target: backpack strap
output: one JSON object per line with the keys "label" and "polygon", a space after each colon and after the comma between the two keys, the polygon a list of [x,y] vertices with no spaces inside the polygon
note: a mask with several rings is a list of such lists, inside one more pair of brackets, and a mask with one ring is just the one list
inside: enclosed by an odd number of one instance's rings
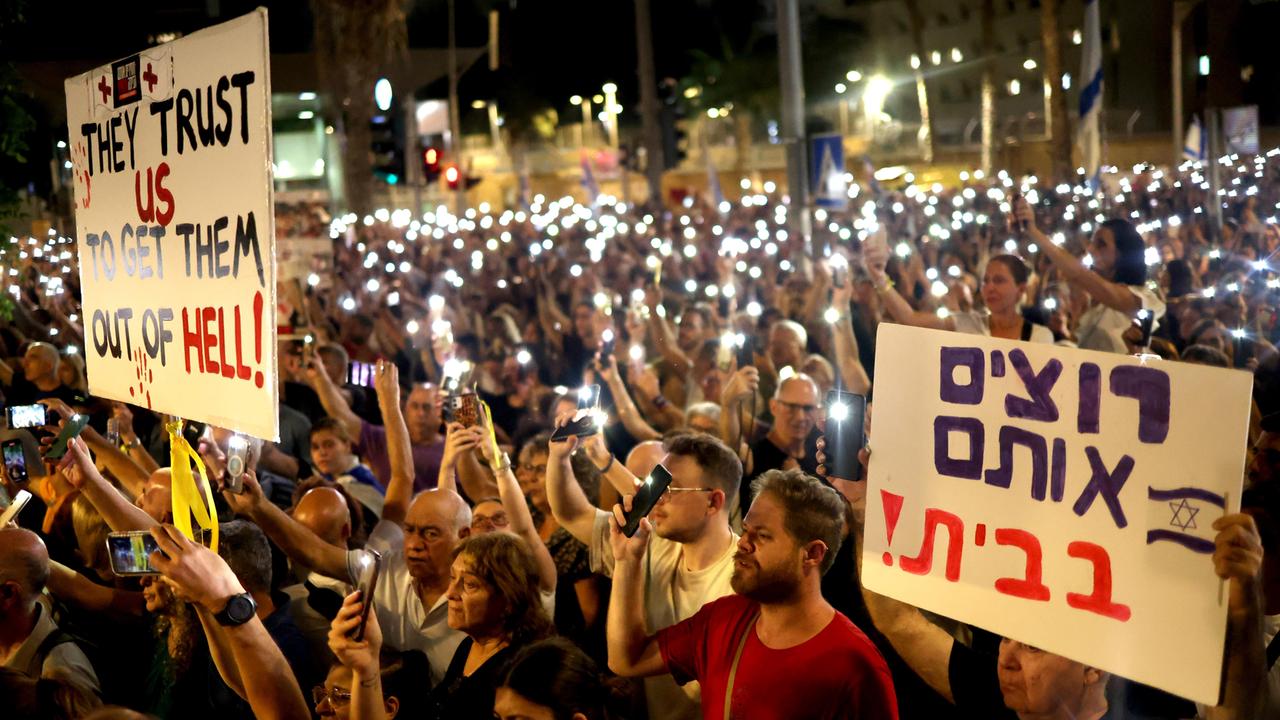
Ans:
{"label": "backpack strap", "polygon": [[736,674],[746,644],[760,614],[758,609],[742,633],[733,658],[727,683],[724,702],[724,720],[730,720],[733,691]]}
{"label": "backpack strap", "polygon": [[59,628],[47,635],[38,646],[34,656],[42,667],[45,661],[54,648],[61,645],[69,643],[75,643],[74,637]]}

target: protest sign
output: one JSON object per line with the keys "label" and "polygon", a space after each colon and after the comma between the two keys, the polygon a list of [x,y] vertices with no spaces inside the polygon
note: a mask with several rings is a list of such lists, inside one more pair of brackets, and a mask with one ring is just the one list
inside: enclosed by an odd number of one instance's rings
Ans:
{"label": "protest sign", "polygon": [[1239,507],[1252,377],[1243,372],[887,324],[881,324],[877,339],[876,401],[872,431],[862,581],[871,590],[1136,681],[1211,705],[1217,703],[1226,628],[1226,599],[1212,565],[1213,521]]}
{"label": "protest sign", "polygon": [[270,439],[278,437],[276,330],[272,315],[276,289],[271,163],[270,93],[266,10],[261,10],[70,78],[65,83],[73,173],[88,377],[91,393]]}

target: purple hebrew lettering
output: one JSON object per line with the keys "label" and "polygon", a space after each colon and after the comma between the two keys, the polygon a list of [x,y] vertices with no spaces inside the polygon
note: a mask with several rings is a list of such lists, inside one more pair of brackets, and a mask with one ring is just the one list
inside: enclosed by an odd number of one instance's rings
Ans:
{"label": "purple hebrew lettering", "polygon": [[1134,467],[1134,459],[1126,454],[1120,458],[1113,473],[1108,471],[1099,454],[1098,449],[1090,445],[1086,450],[1092,473],[1091,478],[1074,505],[1072,510],[1079,516],[1083,516],[1091,506],[1095,498],[1100,494],[1118,528],[1123,528],[1128,525],[1118,497]]}
{"label": "purple hebrew lettering", "polygon": [[[970,347],[941,347],[940,379],[940,397],[943,402],[974,405],[981,403],[983,396],[985,380],[985,357],[981,349]],[[954,378],[954,371],[959,367],[967,367],[971,375],[968,385],[958,385]]]}
{"label": "purple hebrew lettering", "polygon": [[[936,471],[941,475],[976,480],[981,478],[982,472],[985,430],[981,421],[977,419],[951,416],[938,416],[934,422],[934,459]],[[968,435],[969,440],[968,455],[966,459],[953,458],[949,450],[949,435],[951,431],[962,432]]]}
{"label": "purple hebrew lettering", "polygon": [[1167,373],[1151,367],[1141,366],[1119,366],[1112,369],[1110,376],[1110,391],[1114,395],[1136,399],[1139,405],[1139,416],[1138,437],[1141,442],[1155,444],[1164,442],[1168,435],[1170,418],[1170,381]]}
{"label": "purple hebrew lettering", "polygon": [[990,485],[1006,488],[1010,487],[1013,474],[1014,459],[1013,454],[1014,445],[1021,445],[1030,449],[1032,458],[1032,498],[1043,501],[1046,493],[1047,477],[1047,451],[1045,438],[1033,432],[1010,426],[1002,426],[999,433],[1000,465],[998,469],[988,469],[985,474],[985,482]]}
{"label": "purple hebrew lettering", "polygon": [[1077,426],[1079,433],[1098,433],[1100,429],[1101,377],[1100,367],[1093,363],[1085,363],[1080,366],[1079,373],[1079,389]]}
{"label": "purple hebrew lettering", "polygon": [[995,581],[995,588],[999,593],[1036,601],[1048,601],[1050,597],[1050,589],[1042,582],[1042,549],[1038,538],[1028,531],[1018,529],[998,528],[995,532],[996,543],[1001,546],[1014,546],[1024,551],[1026,557],[1023,578],[1000,578]]}
{"label": "purple hebrew lettering", "polygon": [[1062,502],[1065,491],[1066,453],[1065,440],[1061,438],[1055,438],[1053,444],[1050,477],[1050,497],[1055,502]]}
{"label": "purple hebrew lettering", "polygon": [[915,557],[909,558],[904,556],[900,558],[899,565],[904,571],[919,575],[926,575],[930,573],[933,561],[936,530],[940,525],[945,526],[948,532],[948,543],[944,576],[949,581],[954,582],[958,581],[960,572],[964,538],[963,521],[955,514],[934,508],[927,508],[925,514],[925,527],[923,543],[919,554]]}
{"label": "purple hebrew lettering", "polygon": [[990,359],[992,376],[998,378],[1005,376],[1005,359],[1001,350],[992,350]]}
{"label": "purple hebrew lettering", "polygon": [[1059,411],[1051,396],[1052,390],[1063,369],[1061,361],[1053,358],[1037,373],[1032,369],[1028,359],[1022,349],[1014,349],[1009,354],[1010,362],[1025,387],[1030,399],[1021,398],[1011,394],[1006,395],[1005,402],[1006,414],[1012,418],[1020,418],[1048,422],[1056,422],[1059,417]]}

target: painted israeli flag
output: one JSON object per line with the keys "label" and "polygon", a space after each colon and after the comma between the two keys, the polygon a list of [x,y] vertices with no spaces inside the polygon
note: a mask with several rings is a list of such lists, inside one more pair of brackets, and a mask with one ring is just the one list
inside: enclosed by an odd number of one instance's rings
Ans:
{"label": "painted israeli flag", "polygon": [[1099,185],[1099,174],[1102,161],[1100,116],[1103,87],[1102,51],[1098,0],[1085,0],[1084,42],[1082,57],[1082,82],[1079,103],[1079,115],[1080,121],[1078,139],[1086,175],[1092,188],[1096,189]]}
{"label": "painted israeli flag", "polygon": [[593,164],[588,154],[584,152],[581,156],[581,162],[582,176],[581,183],[586,192],[588,202],[593,208],[598,204],[600,192],[600,189],[594,174]]}
{"label": "painted israeli flag", "polygon": [[1207,132],[1197,116],[1193,116],[1186,132],[1183,153],[1184,160],[1204,162],[1207,156]]}
{"label": "painted israeli flag", "polygon": [[1225,513],[1226,497],[1205,489],[1189,486],[1169,488],[1148,488],[1147,545],[1162,542],[1173,543],[1196,553],[1210,554],[1214,551],[1216,534],[1211,524]]}

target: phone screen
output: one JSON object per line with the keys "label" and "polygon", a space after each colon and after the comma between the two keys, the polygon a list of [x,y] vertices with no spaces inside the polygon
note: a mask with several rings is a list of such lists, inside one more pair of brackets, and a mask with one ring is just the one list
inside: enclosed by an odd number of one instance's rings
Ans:
{"label": "phone screen", "polygon": [[2,454],[5,472],[10,482],[16,485],[22,485],[28,482],[28,476],[23,445],[20,439],[14,438],[0,442],[0,454]]}
{"label": "phone screen", "polygon": [[599,403],[600,393],[600,386],[597,384],[582,386],[577,395],[578,409],[593,409],[597,407]]}
{"label": "phone screen", "polygon": [[838,390],[833,390],[828,393],[826,401],[825,448],[827,476],[847,480],[855,480],[859,478],[858,454],[864,444],[865,396]]}
{"label": "phone screen", "polygon": [[659,463],[645,479],[633,499],[631,512],[625,514],[626,523],[622,529],[623,533],[628,537],[634,536],[639,527],[640,520],[648,515],[672,483],[671,473]]}
{"label": "phone screen", "polygon": [[357,586],[359,590],[363,607],[360,622],[355,631],[353,638],[357,642],[363,639],[365,627],[373,601],[380,573],[381,555],[376,550],[366,549],[361,561],[362,566]]}
{"label": "phone screen", "polygon": [[47,419],[45,406],[41,404],[30,404],[32,405],[9,406],[7,410],[10,429],[22,429],[46,425]]}
{"label": "phone screen", "polygon": [[158,547],[154,539],[148,531],[134,531],[136,532],[108,533],[107,543],[112,571],[118,576],[159,574],[151,565],[149,557],[151,553],[157,551]]}
{"label": "phone screen", "polygon": [[374,373],[372,364],[359,361],[352,361],[350,365],[349,376],[349,380],[352,384],[367,387],[373,387],[374,383]]}

